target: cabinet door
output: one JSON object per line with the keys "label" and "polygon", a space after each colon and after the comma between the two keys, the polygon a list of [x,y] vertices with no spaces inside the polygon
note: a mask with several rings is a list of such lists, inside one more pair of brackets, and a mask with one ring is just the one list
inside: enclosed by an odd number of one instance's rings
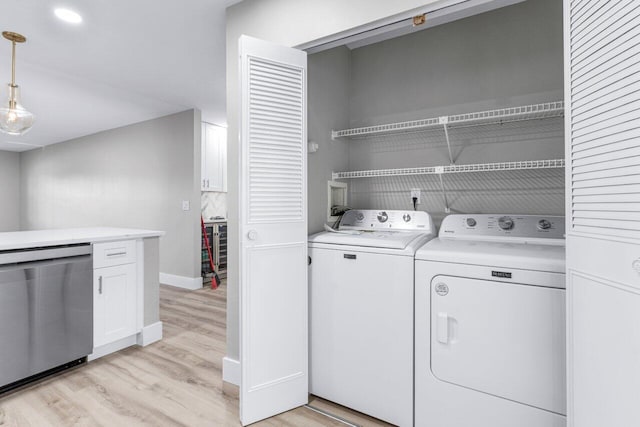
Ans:
{"label": "cabinet door", "polygon": [[136,328],[137,282],[136,264],[127,264],[111,267],[102,268],[94,270],[94,348],[132,335],[137,332]]}
{"label": "cabinet door", "polygon": [[203,191],[209,191],[226,192],[226,128],[205,123],[203,125],[202,171],[203,179]]}
{"label": "cabinet door", "polygon": [[219,141],[220,149],[220,179],[222,183],[222,192],[227,192],[227,132],[226,128],[220,128],[218,137]]}
{"label": "cabinet door", "polygon": [[206,123],[201,123],[201,191],[208,191],[207,184],[207,146],[206,141],[207,143],[206,132],[207,128]]}

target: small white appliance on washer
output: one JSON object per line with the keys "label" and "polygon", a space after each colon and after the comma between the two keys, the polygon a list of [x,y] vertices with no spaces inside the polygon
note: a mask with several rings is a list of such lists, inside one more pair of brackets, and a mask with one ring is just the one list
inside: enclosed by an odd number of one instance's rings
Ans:
{"label": "small white appliance on washer", "polygon": [[345,213],[336,232],[323,232],[309,237],[310,275],[310,393],[399,426],[413,426],[413,311],[414,255],[417,249],[436,235],[433,221],[428,213],[420,211],[392,211],[352,210]]}
{"label": "small white appliance on washer", "polygon": [[566,425],[565,308],[565,274],[564,217],[519,215],[450,215],[443,220],[438,238],[427,243],[416,253],[415,328],[415,426],[422,427],[560,427]]}

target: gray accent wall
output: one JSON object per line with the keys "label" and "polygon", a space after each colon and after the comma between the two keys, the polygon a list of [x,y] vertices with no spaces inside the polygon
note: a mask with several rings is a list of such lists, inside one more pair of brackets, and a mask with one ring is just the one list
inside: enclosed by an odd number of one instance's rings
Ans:
{"label": "gray accent wall", "polygon": [[328,129],[340,129],[348,126],[349,106],[350,51],[345,46],[308,56],[308,137],[310,141],[319,144],[318,152],[308,154],[308,229],[310,234],[323,230],[323,225],[327,221],[328,185],[333,170],[343,170],[348,167],[349,144],[342,140],[332,140]]}
{"label": "gray accent wall", "polygon": [[468,112],[508,106],[563,99],[563,50],[562,3],[556,0],[531,0],[368,46],[352,50],[350,121],[354,127],[390,122],[416,119],[460,112]]}
{"label": "gray accent wall", "polygon": [[[22,230],[92,226],[109,226],[163,230],[167,234],[159,240],[160,272],[191,278],[200,277],[200,112],[195,109],[111,130],[22,153],[20,160],[20,171],[22,187]],[[191,210],[182,211],[182,201],[190,201]]]}
{"label": "gray accent wall", "polygon": [[18,231],[20,226],[20,158],[19,153],[3,151],[0,152],[0,232]]}
{"label": "gray accent wall", "polygon": [[[351,51],[350,100],[349,120],[351,127],[365,126],[563,100],[563,56],[562,3],[555,0],[531,0]],[[518,213],[564,215],[564,170],[555,169],[528,171],[444,175],[444,183],[451,213]],[[450,130],[454,162],[466,164],[530,160],[556,159],[564,157],[564,118],[530,121]],[[443,128],[428,131],[352,140],[346,143],[349,148],[349,170],[383,169],[448,165],[450,162]],[[445,214],[445,204],[438,176],[430,175],[345,180],[350,186],[350,206],[364,209],[413,209],[410,194],[412,188],[421,189],[421,209],[428,211],[439,221]],[[315,103],[310,93],[310,104]],[[320,192],[309,197],[320,197]]]}

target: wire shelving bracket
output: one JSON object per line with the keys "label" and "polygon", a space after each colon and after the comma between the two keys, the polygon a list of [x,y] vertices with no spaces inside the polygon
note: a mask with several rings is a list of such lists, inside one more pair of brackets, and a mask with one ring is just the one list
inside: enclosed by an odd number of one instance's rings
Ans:
{"label": "wire shelving bracket", "polygon": [[443,176],[442,176],[444,172],[444,167],[440,166],[442,167],[436,167],[436,169],[435,173],[438,175],[440,184],[441,192],[443,197],[443,201],[445,206],[445,213],[449,214],[450,213],[450,209],[448,201],[447,194],[444,184]]}
{"label": "wire shelving bracket", "polygon": [[454,160],[453,158],[448,128],[449,117],[447,116],[443,116],[438,119],[440,123],[443,127],[446,141],[447,145],[449,158],[450,160],[450,164],[454,164]]}

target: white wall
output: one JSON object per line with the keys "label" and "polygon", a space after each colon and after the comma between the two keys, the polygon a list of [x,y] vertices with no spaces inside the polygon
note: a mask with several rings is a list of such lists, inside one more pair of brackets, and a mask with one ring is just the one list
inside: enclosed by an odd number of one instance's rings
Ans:
{"label": "white wall", "polygon": [[[30,151],[21,154],[22,210],[22,230],[92,226],[111,226],[162,230],[167,233],[160,241],[160,272],[195,279],[200,277],[200,113],[194,109],[180,113],[115,129]],[[191,202],[191,211],[183,211],[181,203],[184,199]]]}
{"label": "white wall", "polygon": [[20,226],[20,168],[19,153],[3,151],[0,151],[0,232],[11,231],[18,231]]}
{"label": "white wall", "polygon": [[406,12],[421,6],[438,2],[435,0],[409,0],[383,1],[352,0],[348,1],[338,0],[304,1],[294,0],[245,0],[227,9],[227,110],[228,136],[229,244],[228,294],[227,299],[227,356],[237,360],[239,356],[238,289],[239,236],[238,231],[238,176],[239,162],[238,145],[239,125],[238,121],[239,103],[238,38],[243,34],[288,46],[300,45],[373,22],[394,15]]}

